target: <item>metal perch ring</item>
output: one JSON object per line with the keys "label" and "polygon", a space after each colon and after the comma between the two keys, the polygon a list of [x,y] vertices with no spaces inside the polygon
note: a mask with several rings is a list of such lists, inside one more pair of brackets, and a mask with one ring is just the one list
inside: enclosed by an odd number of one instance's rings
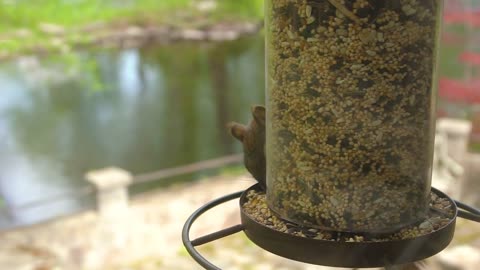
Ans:
{"label": "metal perch ring", "polygon": [[[265,226],[251,219],[243,210],[242,206],[246,199],[246,195],[249,190],[260,190],[258,183],[245,191],[240,191],[217,199],[206,204],[194,212],[187,220],[182,231],[182,241],[188,252],[197,263],[208,270],[221,270],[202,256],[194,247],[208,243],[239,232],[244,231],[248,238],[261,248],[281,256],[299,261],[321,265],[340,267],[388,267],[392,265],[407,263],[420,260],[431,256],[441,251],[451,242],[455,228],[456,216],[480,223],[480,210],[474,208],[463,203],[453,200],[438,190],[432,188],[432,192],[451,201],[455,210],[455,214],[448,225],[433,232],[413,239],[400,240],[381,242],[336,242],[303,238],[279,232]],[[191,227],[197,218],[209,210],[228,201],[240,198],[240,204],[242,224],[237,225],[191,240],[189,235]]]}

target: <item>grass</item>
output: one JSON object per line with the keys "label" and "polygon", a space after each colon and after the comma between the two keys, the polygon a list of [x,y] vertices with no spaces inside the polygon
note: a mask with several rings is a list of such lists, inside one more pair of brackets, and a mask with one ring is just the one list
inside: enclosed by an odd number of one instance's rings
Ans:
{"label": "grass", "polygon": [[[53,24],[66,29],[66,34],[62,39],[64,43],[69,44],[81,41],[88,42],[90,38],[88,34],[79,34],[75,30],[96,23],[102,23],[108,25],[128,25],[177,24],[188,23],[197,17],[213,22],[221,20],[260,20],[263,15],[263,0],[217,0],[217,8],[213,11],[206,14],[201,13],[194,5],[199,0],[68,0],[19,1],[0,1],[0,53],[15,54],[40,45],[47,49],[54,49],[60,46],[55,38],[40,29],[42,24]],[[11,2],[15,4],[6,4]]]}
{"label": "grass", "polygon": [[219,175],[226,176],[238,176],[246,174],[247,172],[244,166],[239,164],[240,165],[232,165],[221,168]]}
{"label": "grass", "polygon": [[[37,27],[39,23],[46,22],[70,27],[100,21],[112,21],[120,19],[130,21],[141,21],[144,19],[151,19],[161,21],[167,20],[166,16],[172,12],[170,11],[188,10],[192,9],[193,0],[136,0],[132,1],[120,0],[101,1],[95,0],[78,0],[74,1],[56,0],[41,0],[39,1],[20,1],[16,4],[0,4],[0,16],[2,19],[0,23],[0,32],[7,31],[11,29],[22,27],[31,29]],[[252,18],[261,18],[263,15],[263,0],[222,0],[218,2],[218,11],[211,15],[215,18],[229,18],[233,17]]]}
{"label": "grass", "polygon": [[475,153],[480,153],[480,143],[470,143],[469,146],[469,151]]}
{"label": "grass", "polygon": [[115,20],[121,18],[127,20],[134,19],[149,14],[168,12],[172,10],[186,8],[189,4],[190,0],[164,0],[160,1],[152,0],[138,0],[133,4],[120,4],[126,1],[117,1],[117,5],[114,1],[100,1],[94,0],[72,1],[52,0],[34,1],[28,1],[20,2],[16,4],[2,4],[0,11],[0,15],[2,18],[2,23],[0,26],[0,32],[7,31],[11,29],[20,28],[34,29],[41,23],[49,23],[61,25],[67,27],[71,27],[94,22],[103,22]]}
{"label": "grass", "polygon": [[219,11],[216,15],[217,18],[223,19],[222,16],[227,15],[228,17],[232,17],[238,19],[259,19],[263,18],[264,12],[264,0],[229,0],[231,1],[226,0],[222,0],[219,7]]}

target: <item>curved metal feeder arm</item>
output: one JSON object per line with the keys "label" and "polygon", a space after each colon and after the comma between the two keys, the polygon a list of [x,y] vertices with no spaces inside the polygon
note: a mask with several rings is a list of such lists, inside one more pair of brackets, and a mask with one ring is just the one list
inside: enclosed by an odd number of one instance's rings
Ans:
{"label": "curved metal feeder arm", "polygon": [[[219,198],[206,204],[193,213],[187,220],[182,231],[182,241],[188,252],[197,263],[208,270],[222,270],[213,264],[202,256],[195,248],[196,247],[222,238],[239,232],[244,231],[251,240],[257,243],[260,247],[284,257],[289,257],[293,260],[296,255],[301,262],[316,263],[311,260],[312,256],[306,258],[302,258],[303,254],[290,255],[288,250],[286,255],[282,250],[277,250],[278,246],[284,245],[277,245],[273,248],[270,242],[272,239],[282,240],[287,245],[292,244],[298,247],[305,243],[315,250],[325,249],[331,255],[335,255],[332,250],[339,248],[343,249],[347,251],[351,250],[352,243],[333,243],[329,241],[320,241],[316,243],[310,239],[304,239],[294,236],[290,236],[284,233],[275,232],[271,229],[256,222],[250,219],[242,212],[242,224],[234,226],[191,240],[189,236],[191,227],[197,218],[209,210],[228,201],[239,198],[244,199],[243,195],[246,191],[239,191]],[[476,222],[480,222],[480,210],[476,209],[461,202],[451,200],[448,196],[443,195],[455,203],[457,215],[453,218],[450,224],[439,233],[434,233],[426,236],[428,241],[439,241],[434,248],[428,248],[427,253],[435,254],[449,244],[455,228],[456,217],[460,217],[466,219]],[[360,245],[365,250],[373,247],[369,247],[368,243],[353,243],[355,251],[359,249],[354,245]],[[406,244],[417,244],[422,239],[405,240]],[[327,257],[325,265],[336,266],[336,260],[330,262]],[[395,245],[399,245],[399,241],[392,241],[395,250]],[[433,188],[431,189],[438,194],[444,194]],[[368,262],[363,265],[356,266],[364,267],[372,262]],[[255,185],[247,190],[259,188]],[[316,253],[311,255],[319,255],[321,252]],[[400,258],[402,260],[408,261],[408,259]],[[332,244],[339,247],[333,248]],[[351,262],[357,262],[353,258]],[[321,261],[320,257],[317,263]],[[376,245],[384,245],[380,243]],[[405,247],[405,244],[400,245]]]}
{"label": "curved metal feeder arm", "polygon": [[459,209],[458,214],[457,216],[462,218],[470,220],[476,222],[480,223],[480,210],[465,204],[461,202],[454,200],[455,203],[460,210]]}
{"label": "curved metal feeder arm", "polygon": [[196,239],[192,241],[189,236],[190,230],[195,220],[207,211],[219,205],[234,199],[238,198],[242,195],[244,191],[241,191],[219,198],[206,204],[193,213],[187,220],[183,228],[182,233],[182,241],[188,252],[195,261],[203,267],[208,270],[220,270],[222,269],[214,265],[204,258],[195,248],[196,247],[222,238],[236,233],[241,231],[244,229],[243,225],[238,225],[213,233]]}

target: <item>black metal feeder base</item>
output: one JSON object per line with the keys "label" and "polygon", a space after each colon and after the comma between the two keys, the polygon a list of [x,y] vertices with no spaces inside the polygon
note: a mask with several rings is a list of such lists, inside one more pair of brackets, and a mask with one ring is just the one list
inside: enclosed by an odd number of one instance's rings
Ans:
{"label": "black metal feeder base", "polygon": [[[184,225],[182,236],[183,242],[190,255],[202,266],[206,269],[220,269],[201,256],[194,247],[216,240],[243,230],[249,239],[262,248],[280,256],[302,262],[333,267],[367,268],[372,267],[382,267],[415,262],[432,256],[438,253],[448,246],[454,235],[456,219],[457,216],[480,222],[480,214],[478,210],[453,200],[439,190],[432,188],[432,192],[442,198],[448,199],[454,209],[454,214],[450,219],[448,224],[430,233],[412,239],[384,241],[379,242],[371,241],[359,242],[337,241],[309,238],[294,235],[276,230],[256,221],[244,211],[244,205],[247,200],[246,194],[252,190],[259,190],[259,186],[255,185],[244,191],[228,195],[211,202],[194,212]],[[241,224],[191,241],[189,237],[189,232],[193,223],[197,218],[210,209],[225,202],[238,198],[240,196]],[[465,210],[460,212],[456,206]]]}
{"label": "black metal feeder base", "polygon": [[[334,267],[359,268],[380,267],[404,264],[421,260],[434,255],[441,251],[448,246],[454,235],[455,227],[456,213],[447,225],[440,229],[433,232],[416,238],[400,240],[376,242],[372,241],[368,242],[357,242],[335,241],[307,238],[277,231],[258,222],[252,219],[242,208],[241,217],[245,233],[253,242],[264,249],[281,256],[298,261],[315,264]],[[442,198],[448,198],[446,195],[437,190],[432,191]],[[245,202],[246,198],[244,193],[239,201],[242,206]],[[452,205],[456,211],[455,203],[449,198]]]}

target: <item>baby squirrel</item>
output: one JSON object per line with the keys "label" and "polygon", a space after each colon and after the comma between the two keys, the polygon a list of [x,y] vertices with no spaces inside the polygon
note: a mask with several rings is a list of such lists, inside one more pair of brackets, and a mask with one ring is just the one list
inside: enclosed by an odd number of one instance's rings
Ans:
{"label": "baby squirrel", "polygon": [[262,189],[266,192],[266,165],[265,148],[266,134],[265,132],[266,110],[264,106],[256,105],[251,108],[253,118],[247,126],[234,122],[228,124],[229,130],[232,136],[242,142],[244,154],[244,163],[246,168],[258,182]]}

